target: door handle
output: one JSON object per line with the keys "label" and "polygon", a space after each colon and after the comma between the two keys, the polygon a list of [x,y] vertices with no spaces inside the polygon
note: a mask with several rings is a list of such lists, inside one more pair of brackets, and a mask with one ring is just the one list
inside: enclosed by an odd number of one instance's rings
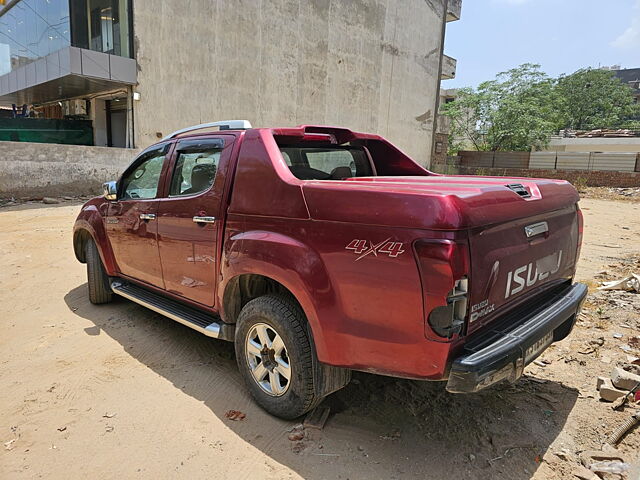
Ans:
{"label": "door handle", "polygon": [[524,227],[525,235],[529,238],[544,233],[546,234],[549,230],[547,222],[542,221],[538,223],[529,225]]}
{"label": "door handle", "polygon": [[196,223],[215,223],[216,219],[215,217],[211,216],[194,216],[193,218],[193,222]]}
{"label": "door handle", "polygon": [[155,214],[143,213],[139,215],[139,218],[142,220],[148,221],[149,220],[154,220],[156,219],[156,215]]}

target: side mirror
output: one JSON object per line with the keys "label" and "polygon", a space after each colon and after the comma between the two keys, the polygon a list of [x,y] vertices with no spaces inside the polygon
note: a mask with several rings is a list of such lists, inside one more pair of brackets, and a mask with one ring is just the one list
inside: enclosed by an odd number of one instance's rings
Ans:
{"label": "side mirror", "polygon": [[106,200],[108,200],[112,201],[117,199],[117,185],[116,181],[110,181],[103,184],[103,195]]}

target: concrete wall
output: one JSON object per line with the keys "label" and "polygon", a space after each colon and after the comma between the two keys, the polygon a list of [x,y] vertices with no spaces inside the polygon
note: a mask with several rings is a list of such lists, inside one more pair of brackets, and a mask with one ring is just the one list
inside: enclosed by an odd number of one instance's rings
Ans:
{"label": "concrete wall", "polygon": [[640,172],[640,153],[630,152],[496,152],[474,151],[458,151],[458,163],[464,167],[535,169],[581,170],[591,170],[629,172]]}
{"label": "concrete wall", "polygon": [[117,179],[140,150],[98,147],[18,142],[0,142],[0,197],[33,197],[75,195],[100,195],[102,183],[108,180]]}
{"label": "concrete wall", "polygon": [[231,2],[223,0],[189,0],[181,2],[159,2],[155,0],[135,0],[134,24],[140,100],[134,102],[136,145],[143,148],[176,129],[201,122],[228,119],[248,119],[255,126],[289,126],[301,124],[328,124],[382,134],[422,164],[428,163],[432,147],[434,114],[436,110],[446,0],[250,0]]}
{"label": "concrete wall", "polygon": [[440,164],[432,167],[433,171],[450,175],[472,175],[518,177],[545,178],[563,179],[568,181],[575,185],[594,186],[619,187],[625,188],[630,187],[640,187],[640,172],[631,173],[627,172],[584,170],[551,170],[533,169],[499,168],[473,167],[458,165],[448,165]]}
{"label": "concrete wall", "polygon": [[621,138],[552,138],[547,147],[543,150],[563,152],[640,152],[640,137],[635,137],[627,138],[623,137]]}

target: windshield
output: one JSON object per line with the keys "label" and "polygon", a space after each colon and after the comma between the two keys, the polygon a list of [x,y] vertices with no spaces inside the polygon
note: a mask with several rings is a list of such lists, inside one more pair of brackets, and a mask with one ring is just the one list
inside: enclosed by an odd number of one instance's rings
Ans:
{"label": "windshield", "polygon": [[363,147],[343,146],[324,146],[320,147],[300,146],[281,146],[280,150],[293,175],[302,180],[340,180],[353,177],[362,177],[375,175],[370,159]]}

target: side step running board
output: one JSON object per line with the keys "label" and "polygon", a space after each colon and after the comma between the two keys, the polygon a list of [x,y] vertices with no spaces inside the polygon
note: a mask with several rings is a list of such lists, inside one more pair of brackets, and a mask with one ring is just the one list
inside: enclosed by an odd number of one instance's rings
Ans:
{"label": "side step running board", "polygon": [[234,340],[234,325],[225,324],[218,319],[214,322],[214,317],[198,310],[184,305],[138,286],[118,280],[111,281],[111,288],[114,293],[130,300],[172,319],[205,335],[214,338],[232,341]]}

